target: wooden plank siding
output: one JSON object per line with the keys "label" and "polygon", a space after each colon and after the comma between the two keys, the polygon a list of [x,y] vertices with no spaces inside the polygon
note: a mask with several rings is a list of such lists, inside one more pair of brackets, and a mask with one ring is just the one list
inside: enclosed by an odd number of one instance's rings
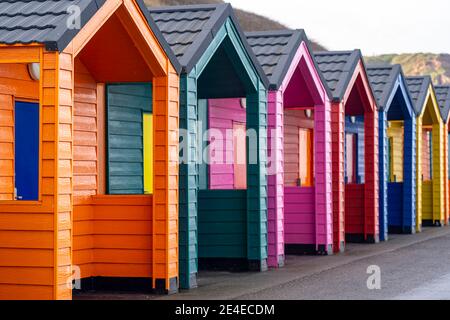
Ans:
{"label": "wooden plank siding", "polygon": [[334,252],[340,252],[344,250],[345,246],[345,182],[344,157],[345,151],[345,112],[343,103],[333,103],[331,106],[331,120],[332,142],[332,169],[333,173],[332,177],[333,203],[333,242]]}
{"label": "wooden plank siding", "polygon": [[[186,289],[197,287],[198,251],[198,218],[200,176],[198,170],[197,160],[198,154],[196,128],[199,117],[199,89],[197,81],[220,46],[225,43],[222,49],[228,50],[233,58],[233,67],[243,66],[236,70],[241,79],[247,79],[246,87],[255,89],[248,90],[246,115],[247,121],[247,129],[253,129],[257,134],[257,145],[247,146],[247,153],[256,155],[256,163],[247,165],[246,216],[246,254],[245,258],[254,270],[264,270],[267,265],[267,178],[266,170],[267,152],[267,92],[250,60],[231,19],[227,19],[215,35],[209,46],[204,52],[190,72],[181,76],[180,89],[180,128],[187,130],[188,140],[184,145],[183,156],[185,163],[180,166],[180,183],[179,187],[180,203],[180,287]],[[218,92],[209,88],[208,92]],[[242,190],[232,190],[238,194]]]}
{"label": "wooden plank siding", "polygon": [[[40,140],[40,157],[42,161],[40,168],[40,201],[24,203],[12,202],[0,202],[0,299],[67,299],[71,297],[71,291],[65,283],[71,272],[71,218],[72,132],[72,99],[71,82],[73,66],[69,57],[62,54],[45,52],[34,47],[15,51],[19,55],[15,57],[19,61],[27,61],[25,57],[34,57],[37,49],[39,53],[42,65],[40,86],[32,83],[26,90],[27,98],[40,102],[41,135]],[[23,97],[18,87],[13,93]],[[19,78],[23,72],[17,72]],[[33,96],[29,94],[34,91]]]}
{"label": "wooden plank siding", "polygon": [[285,248],[285,225],[284,170],[284,111],[283,90],[269,91],[268,100],[268,265],[271,267],[278,267],[284,264]]}
{"label": "wooden plank siding", "polygon": [[[14,191],[15,187],[14,178],[15,174],[14,173],[14,100],[13,95],[5,94],[0,91],[0,200],[14,200]],[[0,82],[2,82],[1,78]]]}
{"label": "wooden plank siding", "polygon": [[[284,182],[285,186],[297,186],[297,182],[300,174],[299,171],[299,129],[301,128],[314,130],[314,118],[308,120],[306,117],[303,110],[293,110],[285,109],[284,114]],[[314,167],[313,162],[311,165]]]}
{"label": "wooden plank siding", "polygon": [[[235,157],[234,150],[233,127],[234,123],[246,125],[246,110],[240,104],[240,99],[210,99],[208,102],[208,129],[211,129],[209,140],[211,144],[217,147],[215,148],[211,147],[209,158],[212,160],[209,166],[209,189],[214,190],[231,190],[235,189],[235,174],[234,161]],[[214,136],[214,142],[213,139],[214,132],[221,134],[221,137]]]}
{"label": "wooden plank siding", "polygon": [[[179,76],[133,0],[121,0],[105,4],[63,52],[51,52],[33,44],[0,48],[0,100],[6,95],[40,101],[40,168],[39,201],[31,202],[0,201],[0,299],[68,299],[72,298],[71,277],[74,265],[81,265],[81,277],[98,275],[114,277],[152,277],[154,289],[157,284],[162,291],[177,290],[178,266],[178,158]],[[101,136],[97,109],[102,100],[98,95],[99,84],[75,56],[115,12],[133,36],[132,42],[147,54],[143,57],[154,75],[153,101],[155,121],[154,195],[118,197],[99,195],[99,140]],[[39,62],[41,66],[41,81],[29,84],[24,78],[26,63]],[[0,123],[0,141],[10,141],[10,127]],[[8,86],[5,74],[12,71],[13,75]],[[5,108],[6,104],[0,103],[0,112]]]}

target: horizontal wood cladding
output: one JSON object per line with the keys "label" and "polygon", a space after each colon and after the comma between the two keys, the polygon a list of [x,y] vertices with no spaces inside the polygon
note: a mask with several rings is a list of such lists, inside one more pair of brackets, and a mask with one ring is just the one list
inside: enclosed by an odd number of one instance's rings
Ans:
{"label": "horizontal wood cladding", "polygon": [[198,248],[200,258],[246,258],[246,254],[247,232],[246,228],[247,224],[246,207],[246,191],[228,190],[229,191],[215,190],[213,191],[199,191],[198,230],[199,243]]}
{"label": "horizontal wood cladding", "polygon": [[152,274],[152,196],[95,196],[90,200],[78,200],[74,208],[74,234],[73,263],[81,268],[81,278],[97,276],[110,277],[139,277],[150,278]]}
{"label": "horizontal wood cladding", "polygon": [[404,183],[388,183],[388,194],[387,192],[388,200],[388,206],[389,210],[388,219],[388,223],[389,227],[403,227],[404,223],[403,212],[404,214],[403,206],[405,201],[402,201],[404,193]]}
{"label": "horizontal wood cladding", "polygon": [[108,160],[107,171],[108,194],[144,194],[143,175],[143,112],[152,112],[152,88],[151,84],[128,84],[126,85],[107,85],[107,156]]}
{"label": "horizontal wood cladding", "polygon": [[316,232],[316,223],[315,200],[315,188],[285,187],[284,191],[285,197],[285,242],[288,244],[315,244]]}
{"label": "horizontal wood cladding", "polygon": [[364,218],[365,210],[364,195],[364,191],[365,185],[361,184],[357,185],[354,184],[350,185],[345,185],[345,230],[346,234],[364,234]]}
{"label": "horizontal wood cladding", "polygon": [[74,157],[73,180],[74,196],[89,196],[97,194],[98,186],[97,187],[98,173],[98,152],[97,148],[98,142],[97,115],[97,108],[104,108],[105,106],[97,106],[97,83],[93,78],[80,60],[76,58],[75,62],[76,68],[75,76],[74,101]]}

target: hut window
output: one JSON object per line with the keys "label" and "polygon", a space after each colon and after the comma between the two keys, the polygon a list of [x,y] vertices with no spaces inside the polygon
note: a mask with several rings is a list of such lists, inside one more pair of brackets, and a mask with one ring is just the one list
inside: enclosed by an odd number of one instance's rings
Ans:
{"label": "hut window", "polygon": [[302,187],[311,187],[313,184],[313,155],[312,151],[313,143],[313,131],[310,129],[306,129],[300,128],[299,131],[299,171],[299,181],[298,185]]}
{"label": "hut window", "polygon": [[107,193],[115,195],[144,194],[152,192],[153,176],[152,160],[153,156],[152,149],[152,132],[153,128],[152,121],[152,89],[151,84],[123,84],[119,85],[107,85],[107,171],[106,175],[107,181]]}
{"label": "hut window", "polygon": [[345,164],[346,184],[353,184],[357,183],[357,134],[346,134],[345,145],[345,152],[346,160]]}
{"label": "hut window", "polygon": [[15,137],[14,160],[15,182],[14,195],[16,200],[33,201],[38,200],[39,184],[39,105],[36,103],[20,102],[16,101],[14,111],[14,127]]}

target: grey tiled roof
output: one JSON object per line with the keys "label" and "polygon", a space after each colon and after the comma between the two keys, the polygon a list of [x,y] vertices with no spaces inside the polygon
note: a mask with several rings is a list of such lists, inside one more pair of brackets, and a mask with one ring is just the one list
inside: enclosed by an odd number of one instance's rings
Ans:
{"label": "grey tiled roof", "polygon": [[199,61],[214,38],[227,19],[231,19],[250,58],[262,81],[268,88],[268,80],[258,61],[253,53],[239,24],[232,8],[230,4],[207,4],[203,5],[191,5],[171,6],[155,8],[150,6],[148,9],[157,26],[167,41],[182,67],[182,73],[189,73]]}
{"label": "grey tiled roof", "polygon": [[450,86],[448,85],[446,86],[435,86],[435,90],[440,109],[441,115],[445,123],[447,124],[450,111]]}
{"label": "grey tiled roof", "polygon": [[[370,64],[366,66],[366,69],[372,89],[377,100],[378,107],[382,111],[386,111],[388,101],[391,96],[394,89],[394,87],[400,75],[405,82],[405,77],[402,70],[401,66],[397,64],[393,65],[387,64]],[[407,92],[408,97],[407,98],[412,105],[411,97],[409,96],[409,92]]]}
{"label": "grey tiled roof", "polygon": [[[106,0],[0,0],[0,43],[5,44],[24,44],[35,43],[44,44],[49,51],[63,51],[70,42],[78,33],[80,29],[74,29],[69,27],[67,22],[69,18],[73,13],[70,6],[77,6],[80,10],[80,20],[82,29],[86,24],[103,5]],[[143,0],[135,0],[153,31],[155,35],[176,69],[180,71],[180,67],[172,52],[168,46],[164,38],[156,26],[145,6]]]}
{"label": "grey tiled roof", "polygon": [[321,52],[314,53],[316,61],[323,76],[327,83],[327,84],[333,95],[334,100],[340,101],[344,98],[345,92],[357,65],[362,59],[362,55],[360,50],[356,50],[352,51]]}
{"label": "grey tiled roof", "polygon": [[[272,31],[250,32],[246,33],[247,39],[264,71],[269,80],[271,90],[277,90],[282,84],[285,78],[293,60],[301,44],[305,43],[311,55],[313,55],[309,40],[308,39],[304,30],[300,29],[301,30],[286,30]],[[316,68],[321,76],[320,70],[316,64]],[[323,79],[322,79],[325,86],[328,90],[328,87]]]}
{"label": "grey tiled roof", "polygon": [[423,109],[425,106],[425,101],[429,87],[432,83],[431,77],[427,76],[417,76],[415,77],[407,77],[406,80],[412,101],[413,101],[414,108],[417,115],[421,114]]}
{"label": "grey tiled roof", "polygon": [[19,44],[38,43],[45,44],[48,50],[58,50],[62,51],[69,42],[79,31],[67,27],[67,21],[70,16],[68,9],[73,5],[78,6],[81,11],[81,22],[82,26],[92,17],[99,8],[103,5],[104,1],[86,0],[44,0],[18,1],[4,0],[0,2],[0,43],[7,44]]}

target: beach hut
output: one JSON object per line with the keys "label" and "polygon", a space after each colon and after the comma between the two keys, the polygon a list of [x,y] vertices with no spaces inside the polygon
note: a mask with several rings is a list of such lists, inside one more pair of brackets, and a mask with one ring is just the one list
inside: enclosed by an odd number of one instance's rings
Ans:
{"label": "beach hut", "polygon": [[83,279],[82,284],[91,283],[96,288],[102,284],[143,284],[145,289],[172,292],[177,290],[178,268],[177,222],[178,218],[178,105],[179,67],[141,0],[96,1],[92,0],[42,1],[4,1],[0,3],[0,272],[0,299],[70,299],[72,295],[72,281]]}
{"label": "beach hut", "polygon": [[431,78],[427,76],[407,77],[407,83],[417,116],[417,161],[417,188],[416,227],[417,231],[421,231],[422,226],[442,226],[444,223],[444,207],[445,205],[444,196],[444,124],[440,112]]}
{"label": "beach hut", "polygon": [[352,51],[330,52],[321,52],[315,53],[315,58],[322,73],[333,95],[332,106],[332,152],[333,206],[333,230],[335,251],[343,250],[345,242],[367,242],[371,243],[379,241],[379,215],[378,188],[379,184],[378,167],[378,115],[376,103],[367,76],[361,52],[357,50]]}
{"label": "beach hut", "polygon": [[379,168],[380,178],[379,186],[380,190],[379,203],[380,241],[388,241],[388,233],[415,233],[415,228],[416,179],[415,175],[416,169],[416,120],[415,113],[401,66],[395,65],[382,64],[380,65],[368,65],[367,70],[374,94],[377,100],[379,116]]}
{"label": "beach hut", "polygon": [[331,94],[313,58],[308,38],[303,30],[282,30],[246,33],[247,39],[269,79],[268,112],[268,180],[269,202],[268,214],[269,256],[269,266],[276,267],[283,264],[285,250],[288,254],[299,253],[317,253],[332,254],[332,231],[331,146]]}
{"label": "beach hut", "polygon": [[229,4],[195,5],[158,8],[149,8],[151,14],[182,66],[180,85],[180,180],[179,184],[180,286],[186,289],[196,287],[198,270],[206,269],[247,270],[263,271],[267,269],[267,177],[266,172],[267,150],[267,79],[245,37]]}
{"label": "beach hut", "polygon": [[449,144],[450,142],[450,128],[449,124],[450,114],[450,86],[448,85],[435,86],[436,94],[440,109],[441,116],[445,125],[444,134],[444,174],[445,190],[444,194],[445,202],[445,224],[449,224],[450,214],[450,198],[449,189],[450,183],[449,179],[450,173],[450,152]]}

